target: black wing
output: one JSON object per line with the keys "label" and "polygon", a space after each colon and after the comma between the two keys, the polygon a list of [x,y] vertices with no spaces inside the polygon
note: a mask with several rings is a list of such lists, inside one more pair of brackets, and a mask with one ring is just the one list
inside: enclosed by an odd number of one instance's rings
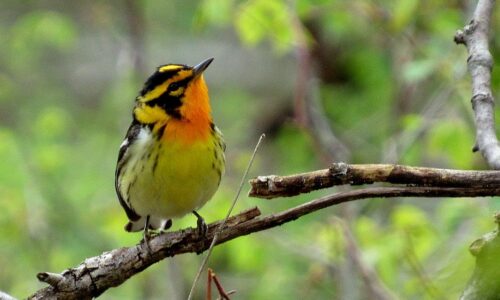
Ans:
{"label": "black wing", "polygon": [[127,154],[130,145],[136,140],[139,133],[141,129],[141,126],[138,122],[134,121],[131,125],[128,130],[124,141],[120,147],[115,175],[115,189],[120,203],[123,208],[124,209],[129,220],[133,221],[137,221],[141,218],[128,204],[123,197],[120,191],[118,184],[118,180],[121,173],[122,168],[127,162],[130,157]]}

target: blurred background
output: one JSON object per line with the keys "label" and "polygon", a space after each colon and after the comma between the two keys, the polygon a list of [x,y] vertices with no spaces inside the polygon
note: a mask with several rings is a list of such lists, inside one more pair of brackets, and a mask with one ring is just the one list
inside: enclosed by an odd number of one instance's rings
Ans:
{"label": "blurred background", "polygon": [[[216,196],[200,212],[209,223],[224,217],[260,133],[268,134],[250,176],[303,172],[328,167],[333,160],[354,163],[397,163],[422,166],[469,169],[487,169],[479,154],[473,154],[474,132],[465,47],[453,44],[454,32],[468,22],[476,1],[360,0],[255,0],[247,1],[225,0],[23,1],[1,0],[0,13],[0,289],[22,299],[43,286],[34,276],[41,271],[59,272],[112,248],[135,245],[142,237],[122,230],[127,220],[114,192],[114,171],[119,146],[130,123],[134,99],[148,75],[160,64],[173,63],[195,64],[211,56],[216,58],[205,74],[210,90],[214,117],[227,142],[227,173]],[[454,199],[404,199],[370,199],[328,208],[285,225],[237,239],[216,248],[209,263],[227,290],[235,289],[237,299],[457,299],[472,272],[475,263],[467,248],[471,242],[493,228],[492,213],[500,209],[498,198]],[[162,261],[99,297],[103,299],[185,299],[202,258],[193,253]],[[257,205],[267,215],[339,190],[334,189],[273,201],[241,197],[235,212]],[[174,229],[197,226],[193,215],[174,221]],[[493,91],[500,87],[499,68],[493,70]],[[491,49],[495,60],[499,62],[498,39],[493,39]],[[494,33],[499,31],[499,10],[494,13]],[[205,284],[199,282],[197,300],[204,296]]]}

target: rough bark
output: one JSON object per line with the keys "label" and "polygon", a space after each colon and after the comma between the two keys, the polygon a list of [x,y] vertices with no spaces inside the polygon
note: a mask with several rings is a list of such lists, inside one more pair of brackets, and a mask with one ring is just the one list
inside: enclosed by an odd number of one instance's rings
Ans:
{"label": "rough bark", "polygon": [[331,168],[287,176],[278,176],[274,175],[262,176],[250,180],[251,188],[249,196],[269,199],[277,197],[288,197],[334,186],[343,185],[352,185],[371,184],[377,182],[415,186],[438,187],[500,187],[500,171],[478,171],[443,169],[386,164],[356,164],[334,163]]}

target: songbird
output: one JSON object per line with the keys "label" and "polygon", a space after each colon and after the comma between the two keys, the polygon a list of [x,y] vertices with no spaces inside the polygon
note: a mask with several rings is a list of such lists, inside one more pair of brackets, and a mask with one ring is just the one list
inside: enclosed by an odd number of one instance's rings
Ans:
{"label": "songbird", "polygon": [[193,67],[181,64],[168,64],[159,66],[153,74],[148,78],[136,99],[133,111],[133,120],[120,147],[115,176],[115,186],[119,201],[124,209],[129,221],[125,226],[125,231],[134,232],[144,230],[144,239],[148,238],[148,230],[167,230],[172,224],[171,218],[178,218],[192,212],[197,218],[197,227],[200,234],[206,233],[206,225],[203,218],[196,212],[215,194],[225,170],[225,145],[221,132],[213,123],[207,85],[202,74],[214,59],[210,58]]}

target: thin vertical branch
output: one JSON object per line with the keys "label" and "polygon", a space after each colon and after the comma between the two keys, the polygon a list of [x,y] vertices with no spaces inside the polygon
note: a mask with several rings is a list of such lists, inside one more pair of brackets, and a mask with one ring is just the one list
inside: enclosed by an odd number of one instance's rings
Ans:
{"label": "thin vertical branch", "polygon": [[472,78],[472,96],[471,101],[475,114],[476,136],[476,143],[472,151],[480,151],[490,167],[496,169],[500,169],[500,146],[495,132],[494,103],[494,99],[491,89],[491,73],[493,66],[493,61],[488,42],[490,22],[495,0],[479,0],[470,23],[465,26],[463,30],[458,30],[455,35],[454,40],[457,44],[464,44],[467,48],[469,55],[467,61],[468,69]]}
{"label": "thin vertical branch", "polygon": [[346,252],[356,266],[366,287],[370,294],[371,299],[384,300],[397,299],[386,287],[380,279],[378,275],[374,269],[363,261],[362,253],[358,246],[356,241],[347,223],[339,218],[335,219],[339,226],[346,241]]}
{"label": "thin vertical branch", "polygon": [[350,161],[350,153],[346,146],[335,135],[326,116],[321,103],[319,93],[319,80],[317,80],[313,68],[313,59],[306,37],[306,30],[297,15],[292,15],[292,22],[297,44],[296,48],[297,62],[297,74],[295,90],[295,118],[298,124],[309,132],[323,160],[328,163],[335,161]]}
{"label": "thin vertical branch", "polygon": [[142,2],[135,0],[126,0],[125,3],[126,19],[128,27],[129,33],[131,52],[131,57],[133,64],[134,69],[136,73],[141,75],[146,74],[145,64],[143,59],[144,55],[144,37],[146,32],[145,27],[144,13],[142,7]]}
{"label": "thin vertical branch", "polygon": [[420,286],[425,293],[432,299],[442,299],[445,297],[441,292],[433,283],[425,271],[424,268],[420,262],[418,257],[415,251],[415,246],[412,239],[410,232],[406,231],[404,233],[407,243],[404,253],[407,262],[414,273],[416,278],[420,281]]}
{"label": "thin vertical branch", "polygon": [[291,19],[296,39],[297,44],[295,48],[297,60],[297,75],[294,96],[294,103],[295,119],[298,124],[303,127],[307,127],[307,125],[310,121],[306,112],[307,108],[306,100],[307,94],[307,84],[311,76],[312,69],[311,64],[311,56],[306,40],[305,34],[300,21],[297,16],[293,15],[292,14]]}

